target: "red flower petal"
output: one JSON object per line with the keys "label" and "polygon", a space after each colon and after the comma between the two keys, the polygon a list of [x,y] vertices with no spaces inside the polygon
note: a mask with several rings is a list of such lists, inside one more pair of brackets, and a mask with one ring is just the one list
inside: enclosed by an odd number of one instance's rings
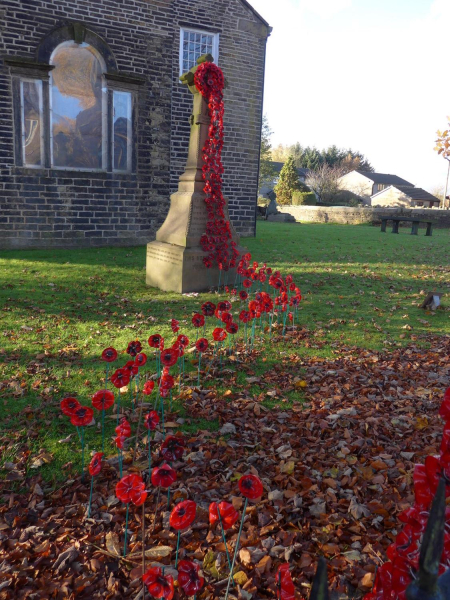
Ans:
{"label": "red flower petal", "polygon": [[192,561],[182,560],[178,564],[178,582],[181,587],[187,596],[193,596],[199,592],[203,588],[204,582],[204,578],[199,575],[200,566]]}
{"label": "red flower petal", "polygon": [[260,479],[254,475],[249,474],[241,477],[238,483],[241,494],[250,500],[255,500],[261,497],[263,492],[263,487],[262,483]]}
{"label": "red flower petal", "polygon": [[104,455],[102,452],[95,453],[91,460],[89,466],[89,472],[91,476],[95,476],[99,474],[101,472],[102,464],[102,459]]}
{"label": "red flower petal", "polygon": [[113,392],[107,389],[103,389],[95,393],[92,397],[92,405],[98,410],[106,410],[110,408],[114,403],[115,398]]}
{"label": "red flower petal", "polygon": [[162,487],[167,488],[171,486],[175,482],[177,478],[176,471],[166,464],[163,464],[162,466],[154,468],[152,472],[151,479],[153,486],[158,487]]}
{"label": "red flower petal", "polygon": [[[216,523],[220,523],[221,518],[222,525],[224,530],[228,530],[236,523],[239,518],[239,514],[232,504],[223,501],[219,503],[215,502],[210,504],[209,509],[209,520],[211,525],[214,525]],[[220,519],[219,518],[219,510],[220,512]]]}
{"label": "red flower petal", "polygon": [[74,414],[75,410],[81,406],[77,399],[71,397],[67,397],[62,400],[60,404],[61,409],[64,414],[71,417]]}
{"label": "red flower petal", "polygon": [[191,500],[185,500],[176,505],[172,511],[170,516],[169,521],[171,527],[177,530],[181,530],[186,529],[192,524],[195,519],[196,513],[196,503]]}

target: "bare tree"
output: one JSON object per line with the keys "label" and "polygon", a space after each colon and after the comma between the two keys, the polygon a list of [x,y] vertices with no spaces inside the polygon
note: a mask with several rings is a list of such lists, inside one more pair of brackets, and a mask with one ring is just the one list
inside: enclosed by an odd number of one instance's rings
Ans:
{"label": "bare tree", "polygon": [[309,173],[305,181],[305,183],[316,195],[320,202],[325,202],[330,201],[340,190],[339,183],[339,179],[344,173],[341,167],[331,167],[326,164],[323,164],[316,170]]}
{"label": "bare tree", "polygon": [[436,146],[434,149],[448,161],[447,174],[445,186],[444,190],[443,208],[450,208],[450,206],[446,205],[447,194],[450,172],[450,117],[448,117],[448,122],[449,128],[443,132],[437,131],[438,138],[436,141]]}

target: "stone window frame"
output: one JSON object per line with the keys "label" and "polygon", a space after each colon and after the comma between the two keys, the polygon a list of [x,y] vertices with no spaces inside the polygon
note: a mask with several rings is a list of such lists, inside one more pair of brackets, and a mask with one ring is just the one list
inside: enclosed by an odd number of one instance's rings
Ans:
{"label": "stone window frame", "polygon": [[181,76],[185,71],[183,67],[183,56],[184,36],[186,32],[190,32],[205,35],[212,36],[213,40],[213,48],[211,53],[214,59],[215,64],[219,64],[220,33],[217,31],[213,31],[199,28],[195,27],[180,25],[180,36],[179,59],[179,75]]}
{"label": "stone window frame", "polygon": [[[14,154],[16,167],[36,171],[47,169],[58,171],[71,171],[91,173],[113,173],[119,175],[129,175],[136,172],[137,161],[136,152],[137,139],[138,101],[139,90],[146,81],[145,77],[118,71],[116,59],[107,43],[96,33],[80,22],[70,22],[50,32],[39,44],[34,57],[20,57],[8,55],[4,60],[9,67],[12,79],[14,134]],[[105,66],[104,76],[107,90],[106,111],[107,130],[106,135],[106,161],[105,168],[98,169],[78,168],[53,165],[51,160],[50,85],[50,72],[55,67],[49,63],[53,52],[62,42],[73,41],[80,44],[85,42],[92,46],[103,59]],[[23,131],[21,101],[21,82],[27,80],[40,80],[42,87],[42,116],[43,156],[40,165],[24,165],[22,142]],[[113,107],[115,91],[131,93],[131,157],[128,170],[117,170],[113,168]]]}

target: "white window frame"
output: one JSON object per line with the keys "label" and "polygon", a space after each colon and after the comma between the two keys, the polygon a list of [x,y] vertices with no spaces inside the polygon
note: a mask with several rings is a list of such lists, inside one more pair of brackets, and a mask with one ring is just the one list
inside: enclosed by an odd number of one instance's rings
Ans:
{"label": "white window frame", "polygon": [[[44,168],[44,134],[43,111],[43,87],[42,80],[35,78],[20,77],[20,100],[21,122],[21,149],[22,163],[24,167],[40,169]],[[24,103],[23,86],[23,82],[39,83],[39,106],[40,128],[40,151],[41,165],[36,165],[30,164],[26,162],[25,141],[25,133],[26,131],[25,124]]]}
{"label": "white window frame", "polygon": [[[119,89],[112,89],[112,127],[111,138],[112,162],[112,171],[116,173],[132,173],[132,132],[133,110],[133,95],[131,91]],[[127,120],[127,165],[126,169],[118,169],[114,168],[114,128],[115,106],[116,93],[122,93],[127,94],[128,100],[129,116]]]}
{"label": "white window frame", "polygon": [[180,40],[179,61],[179,65],[180,77],[183,73],[183,54],[184,38],[185,32],[189,32],[196,33],[204,35],[212,36],[213,40],[213,49],[212,53],[214,60],[214,64],[219,64],[219,48],[220,34],[207,31],[201,29],[197,29],[189,27],[180,27]]}

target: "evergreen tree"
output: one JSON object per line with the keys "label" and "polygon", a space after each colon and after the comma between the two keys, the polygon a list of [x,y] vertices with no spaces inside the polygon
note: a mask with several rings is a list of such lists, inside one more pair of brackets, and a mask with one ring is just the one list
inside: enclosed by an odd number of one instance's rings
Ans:
{"label": "evergreen tree", "polygon": [[315,147],[311,148],[306,146],[304,153],[302,157],[302,162],[301,167],[314,171],[320,168],[324,161],[322,155]]}
{"label": "evergreen tree", "polygon": [[342,161],[346,154],[346,152],[340,149],[335,145],[331,145],[326,149],[321,152],[323,163],[331,167],[337,166]]}
{"label": "evergreen tree", "polygon": [[289,147],[289,152],[288,156],[292,155],[294,159],[295,166],[298,168],[302,168],[302,158],[304,151],[304,147],[303,149],[302,145],[298,142]]}
{"label": "evergreen tree", "polygon": [[276,171],[272,163],[271,144],[270,137],[271,139],[272,132],[270,128],[267,116],[264,114],[262,124],[262,130],[261,141],[260,156],[259,185],[259,189],[264,184],[274,180],[276,176]]}
{"label": "evergreen tree", "polygon": [[294,157],[291,155],[284,164],[279,176],[279,180],[274,189],[278,204],[283,205],[291,204],[292,200],[292,196],[295,191],[300,190],[300,182],[297,169],[294,161]]}
{"label": "evergreen tree", "polygon": [[297,168],[305,168],[315,171],[325,164],[331,167],[342,167],[345,173],[358,169],[364,171],[373,172],[374,168],[361,152],[350,149],[340,148],[334,145],[320,151],[314,147],[304,147],[298,142],[290,146],[279,144],[272,152],[272,160],[280,162],[285,162],[290,155],[294,156],[295,164]]}

